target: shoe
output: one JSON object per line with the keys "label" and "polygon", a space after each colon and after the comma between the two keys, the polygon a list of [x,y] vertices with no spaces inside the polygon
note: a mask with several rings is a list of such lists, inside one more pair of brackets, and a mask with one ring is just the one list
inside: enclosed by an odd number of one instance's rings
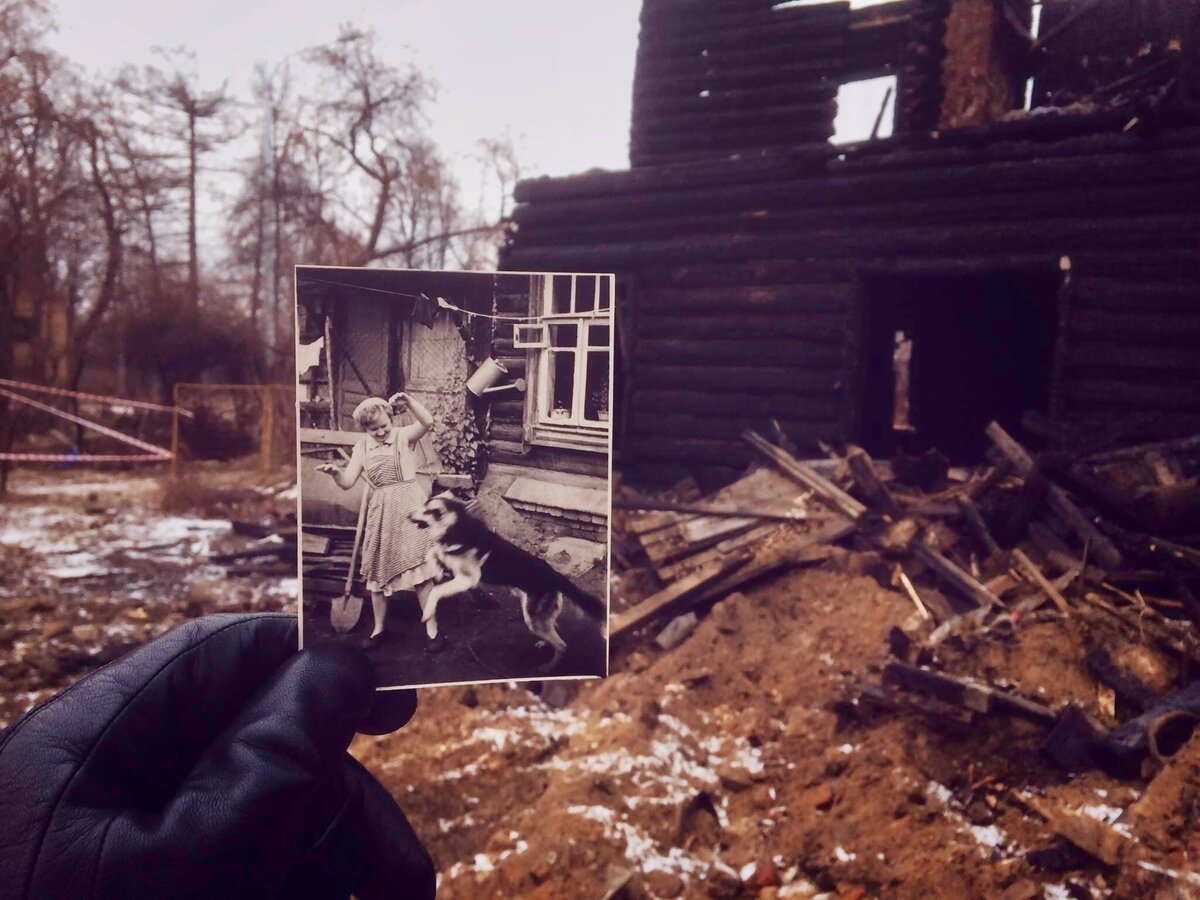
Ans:
{"label": "shoe", "polygon": [[360,649],[367,650],[380,646],[383,642],[383,634],[379,633],[361,639],[359,643]]}
{"label": "shoe", "polygon": [[425,652],[431,654],[440,653],[444,647],[445,643],[445,636],[440,634],[434,638],[426,638],[425,645]]}

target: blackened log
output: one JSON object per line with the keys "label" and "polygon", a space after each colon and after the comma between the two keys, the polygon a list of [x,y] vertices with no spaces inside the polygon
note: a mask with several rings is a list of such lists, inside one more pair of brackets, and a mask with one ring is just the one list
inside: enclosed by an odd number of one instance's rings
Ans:
{"label": "blackened log", "polygon": [[1116,311],[1136,309],[1141,311],[1172,312],[1194,312],[1196,305],[1197,286],[1194,280],[1176,278],[1169,281],[1158,281],[1139,279],[1119,279],[1099,277],[1084,277],[1076,282],[1076,293],[1081,309]]}
{"label": "blackened log", "polygon": [[[1120,569],[1122,561],[1121,555],[1115,546],[1057,485],[1051,485],[1046,495],[1052,509],[1079,538],[1082,544],[1090,547],[1091,551],[1103,566],[1112,569]],[[1005,457],[1009,459],[1023,476],[1027,477],[1033,471],[1034,461],[1025,450],[995,422],[991,422],[986,430],[989,437]]]}
{"label": "blackened log", "polygon": [[705,363],[712,365],[731,364],[737,366],[790,366],[812,370],[830,369],[844,363],[841,345],[828,343],[811,343],[798,340],[774,342],[765,340],[737,340],[715,341],[689,340],[638,340],[635,346],[635,359],[641,362],[671,364]]}
{"label": "blackened log", "polygon": [[759,338],[778,340],[795,340],[803,343],[842,344],[849,329],[849,317],[842,313],[823,313],[817,312],[759,317],[734,315],[659,316],[649,308],[644,310],[638,325],[639,340],[669,339],[714,339],[729,340]]}
{"label": "blackened log", "polygon": [[853,284],[846,282],[800,284],[776,284],[719,288],[673,288],[648,287],[638,292],[639,311],[644,315],[683,313],[690,315],[720,313],[750,316],[757,314],[773,315],[783,313],[814,313],[849,312],[856,290]]}
{"label": "blackened log", "polygon": [[894,684],[906,689],[928,694],[944,701],[961,705],[985,714],[996,711],[1017,715],[1041,723],[1052,723],[1057,717],[1053,710],[1043,704],[1001,691],[988,685],[971,680],[925,669],[902,662],[890,662],[884,667],[883,678],[884,684]]}
{"label": "blackened log", "polygon": [[1168,373],[1158,380],[1138,383],[1129,381],[1131,374],[1126,372],[1123,377],[1113,373],[1106,378],[1091,377],[1086,380],[1076,373],[1064,386],[1064,395],[1082,405],[1088,401],[1112,407],[1122,407],[1135,409],[1147,414],[1156,411],[1161,418],[1170,418],[1172,413],[1179,415],[1194,410],[1194,402],[1197,397],[1195,383],[1182,383],[1177,379],[1171,379]]}
{"label": "blackened log", "polygon": [[699,95],[692,87],[673,96],[660,90],[645,94],[634,94],[632,115],[651,117],[666,115],[719,112],[732,109],[790,105],[832,100],[836,93],[836,85],[828,80],[816,79],[806,82],[777,84],[754,88],[708,91],[707,95]]}
{"label": "blackened log", "polygon": [[[1086,213],[1108,218],[1141,214],[1168,215],[1184,212],[1192,206],[1189,197],[1180,198],[1180,185],[1131,186],[1125,195],[1118,188],[1084,200],[1077,189],[1027,195],[972,192],[958,197],[880,203],[873,197],[849,197],[830,206],[800,199],[790,206],[781,197],[757,207],[691,214],[678,213],[643,219],[613,213],[585,219],[575,215],[559,224],[522,225],[524,239],[531,243],[594,244],[735,232],[744,236],[811,230],[824,232],[839,226],[851,227],[868,221],[887,231],[955,224],[967,229],[1024,221],[1030,218],[1053,219]],[[1112,314],[1081,312],[1081,327],[1071,327],[1072,334],[1082,335],[1111,332]],[[1154,316],[1164,322],[1181,321],[1195,332],[1195,319],[1182,314]]]}
{"label": "blackened log", "polygon": [[[772,9],[773,3],[766,0],[651,0],[642,4],[639,20],[642,33],[705,33],[747,22],[793,21],[819,28],[842,23],[848,25],[852,17],[848,4],[832,3],[808,7]],[[910,3],[902,3],[898,6],[907,8]]]}
{"label": "blackened log", "polygon": [[[1119,372],[1128,377],[1130,370],[1152,370],[1155,378],[1167,377],[1163,373],[1177,373],[1194,377],[1200,373],[1200,356],[1191,346],[1168,347],[1150,344],[1127,344],[1125,335],[1114,332],[1099,339],[1093,335],[1087,343],[1079,342],[1068,348],[1064,362],[1066,368],[1078,374],[1084,369],[1089,373],[1098,371]],[[1189,288],[1200,295],[1200,284],[1192,283]]]}
{"label": "blackened log", "polygon": [[[639,435],[650,435],[677,438],[726,438],[761,423],[764,418],[763,414],[752,414],[741,415],[728,413],[719,417],[703,414],[680,414],[660,412],[635,411],[631,417],[635,433]],[[801,403],[794,403],[788,410],[777,413],[781,421],[789,429],[807,427],[823,437],[828,436],[837,428],[818,403],[812,410]]]}
{"label": "blackened log", "polygon": [[[830,50],[840,52],[849,37],[849,18],[818,24],[810,22],[788,22],[784,16],[777,16],[772,20],[761,20],[751,23],[731,24],[722,29],[698,34],[675,34],[664,32],[650,32],[641,34],[636,58],[641,72],[651,73],[654,64],[681,59],[704,59],[719,62],[727,52],[752,50],[756,47],[776,49],[781,45],[793,49],[790,59],[819,57]],[[648,64],[643,70],[640,65],[643,61]]]}
{"label": "blackened log", "polygon": [[1000,600],[972,576],[943,555],[937,550],[918,540],[913,543],[913,552],[921,560],[936,574],[963,597],[978,607],[1002,606]]}
{"label": "blackened log", "polygon": [[706,56],[698,52],[648,54],[639,53],[636,64],[636,79],[640,81],[657,76],[674,77],[688,76],[697,78],[698,85],[707,76],[770,65],[790,66],[798,59],[834,61],[841,60],[848,50],[848,33],[838,34],[825,33],[803,43],[798,54],[797,48],[786,43],[767,45],[757,48],[752,43],[741,43],[737,47],[711,51]]}
{"label": "blackened log", "polygon": [[1021,539],[1029,524],[1040,509],[1045,499],[1050,486],[1048,481],[1035,469],[1025,475],[1023,484],[1008,509],[1003,528],[1003,536],[1006,544],[1012,545]]}
{"label": "blackened log", "polygon": [[866,511],[865,506],[801,461],[797,460],[784,450],[772,444],[753,431],[746,431],[742,437],[757,450],[765,455],[784,472],[804,486],[814,491],[817,497],[827,506],[852,521],[859,519]]}
{"label": "blackened log", "polygon": [[838,388],[842,375],[841,369],[800,369],[784,367],[749,367],[693,365],[655,365],[645,364],[639,369],[637,377],[638,393],[667,389],[690,389],[711,395],[722,393],[744,394],[761,391],[802,395],[833,392]]}
{"label": "blackened log", "polygon": [[856,483],[869,500],[871,505],[881,512],[898,519],[904,514],[899,504],[876,472],[870,455],[863,448],[851,445],[846,455],[846,460]]}
{"label": "blackened log", "polygon": [[[1083,158],[1022,159],[934,168],[927,165],[885,172],[830,172],[819,177],[799,177],[795,169],[776,168],[774,178],[766,177],[762,161],[710,163],[708,170],[688,179],[682,165],[648,172],[600,173],[553,181],[562,190],[561,196],[518,196],[518,201],[542,200],[538,207],[517,206],[514,220],[526,227],[535,223],[564,224],[576,217],[595,220],[618,216],[631,219],[667,214],[678,216],[685,213],[800,206],[807,211],[820,206],[835,209],[849,203],[880,205],[885,201],[915,202],[929,207],[961,205],[964,197],[1016,195],[1033,204],[1048,191],[1070,204],[1072,191],[1089,186],[1103,186],[1106,192],[1117,189],[1122,197],[1137,198],[1136,185],[1162,185],[1161,195],[1169,185],[1200,179],[1200,153],[1187,147],[1159,152],[1135,152]],[[744,165],[750,177],[745,181],[723,178]],[[525,192],[542,187],[542,181],[521,182]],[[1107,202],[1100,193],[1091,199]],[[664,183],[659,185],[651,175],[659,176]],[[596,191],[584,190],[594,183]]]}
{"label": "blackened log", "polygon": [[1119,699],[1135,708],[1139,712],[1148,709],[1158,701],[1158,695],[1144,684],[1135,674],[1115,662],[1106,648],[1098,647],[1091,650],[1085,658],[1089,671],[1099,680],[1113,689]]}
{"label": "blackened log", "polygon": [[1070,617],[1070,607],[1065,599],[1055,586],[1051,584],[1033,561],[1019,548],[1013,548],[1011,555],[1019,570],[1025,575],[1048,597],[1052,600],[1059,611],[1065,617]]}
{"label": "blackened log", "polygon": [[682,126],[677,130],[633,131],[630,138],[631,158],[642,153],[660,153],[676,151],[722,151],[728,153],[756,147],[779,147],[808,142],[825,141],[832,132],[832,118],[773,123],[764,121],[759,127],[732,126],[722,127],[702,122],[694,126]]}
{"label": "blackened log", "polygon": [[[698,261],[690,265],[660,267],[641,273],[639,279],[639,297],[642,291],[652,291],[661,296],[685,296],[695,293],[702,298],[697,302],[706,302],[705,297],[742,296],[739,292],[823,289],[834,290],[853,281],[856,269],[846,261],[814,261],[799,259],[761,259],[741,263],[723,264]],[[754,302],[748,296],[736,302]]]}
{"label": "blackened log", "polygon": [[777,414],[784,416],[792,410],[803,408],[809,416],[816,416],[820,421],[833,420],[839,411],[841,399],[835,392],[814,392],[804,395],[759,392],[738,394],[730,393],[716,394],[703,390],[639,390],[633,398],[633,409],[638,412],[655,411],[670,413],[695,413],[712,416],[771,416]]}
{"label": "blackened log", "polygon": [[1002,552],[1000,548],[975,504],[967,495],[958,495],[954,499],[967,523],[971,532],[979,546],[988,557]]}
{"label": "blackened log", "polygon": [[785,61],[774,66],[764,65],[747,65],[699,74],[695,70],[646,72],[639,71],[635,77],[635,92],[643,95],[659,93],[688,93],[703,90],[747,90],[787,83],[804,83],[836,74],[850,67],[848,57],[825,56],[825,58]]}
{"label": "blackened log", "polygon": [[1200,234],[1200,221],[1194,215],[1131,216],[1116,223],[1110,218],[1089,217],[1002,223],[982,222],[952,226],[864,229],[860,227],[824,228],[764,235],[744,234],[695,235],[682,238],[614,243],[602,246],[584,245],[550,246],[525,245],[505,254],[506,265],[565,271],[578,266],[590,271],[699,260],[728,261],[777,256],[888,258],[895,255],[939,253],[949,256],[977,253],[986,248],[1005,248],[995,259],[999,266],[1007,256],[1045,250],[1048,245],[1070,248],[1072,254],[1078,251],[1138,247],[1191,246]]}
{"label": "blackened log", "polygon": [[697,133],[730,134],[752,133],[756,130],[788,131],[788,125],[797,126],[805,122],[811,127],[831,123],[836,112],[836,103],[831,94],[809,102],[797,103],[743,102],[728,109],[687,109],[680,111],[662,111],[636,121],[631,131],[635,138]]}

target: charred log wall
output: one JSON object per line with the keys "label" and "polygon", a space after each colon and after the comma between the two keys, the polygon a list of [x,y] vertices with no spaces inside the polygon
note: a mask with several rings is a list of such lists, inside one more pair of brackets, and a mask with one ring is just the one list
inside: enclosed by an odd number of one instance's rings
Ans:
{"label": "charred log wall", "polygon": [[631,354],[631,392],[624,453],[636,460],[734,464],[750,458],[739,433],[776,417],[800,443],[856,434],[860,407],[862,276],[897,271],[946,273],[1053,269],[1065,255],[1073,264],[1055,356],[1053,412],[1087,426],[1139,421],[1156,433],[1200,427],[1200,222],[1194,198],[1200,195],[1200,128],[1183,126],[1148,137],[1127,133],[1081,133],[1083,124],[1064,120],[998,124],[912,145],[837,155],[822,150],[764,153],[742,160],[711,161],[523,182],[518,188],[517,231],[502,260],[505,268],[618,272],[637,286],[622,317]]}
{"label": "charred log wall", "polygon": [[736,152],[827,140],[832,133],[839,82],[901,72],[898,118],[916,128],[933,128],[941,96],[939,47],[950,0],[908,0],[851,11],[846,1],[799,8],[765,0],[647,0],[643,7],[634,87],[630,161],[639,166],[721,156]]}

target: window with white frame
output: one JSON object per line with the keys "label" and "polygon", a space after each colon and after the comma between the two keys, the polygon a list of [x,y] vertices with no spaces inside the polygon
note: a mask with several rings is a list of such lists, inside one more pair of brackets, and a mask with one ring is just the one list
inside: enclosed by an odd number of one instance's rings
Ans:
{"label": "window with white frame", "polygon": [[532,377],[529,416],[532,440],[537,443],[558,444],[603,450],[608,446],[612,348],[612,313],[615,281],[611,275],[555,274],[536,277],[534,285],[535,311],[545,329],[544,347],[530,352]]}

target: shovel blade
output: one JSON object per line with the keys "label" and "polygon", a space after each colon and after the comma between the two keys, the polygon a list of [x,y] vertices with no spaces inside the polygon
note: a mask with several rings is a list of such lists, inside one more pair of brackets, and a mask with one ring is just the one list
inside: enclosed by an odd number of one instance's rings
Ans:
{"label": "shovel blade", "polygon": [[330,617],[331,624],[336,631],[343,634],[352,630],[358,622],[362,607],[362,598],[351,595],[343,595],[333,599],[331,606]]}

